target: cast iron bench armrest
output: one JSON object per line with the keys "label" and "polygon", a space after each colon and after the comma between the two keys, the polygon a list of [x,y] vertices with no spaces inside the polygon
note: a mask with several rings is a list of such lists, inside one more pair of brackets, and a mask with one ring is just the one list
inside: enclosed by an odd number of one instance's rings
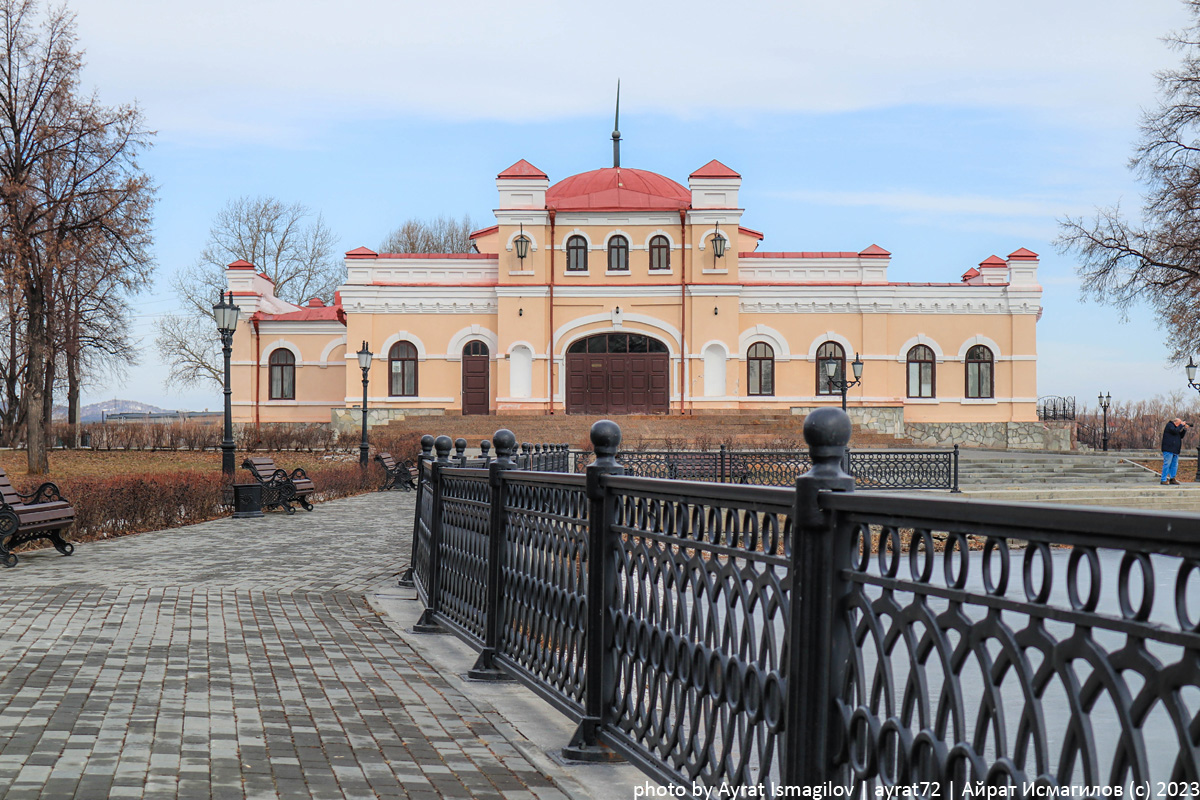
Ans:
{"label": "cast iron bench armrest", "polygon": [[34,492],[27,494],[17,493],[24,505],[30,505],[58,501],[64,501],[60,491],[56,484],[47,482],[40,485]]}

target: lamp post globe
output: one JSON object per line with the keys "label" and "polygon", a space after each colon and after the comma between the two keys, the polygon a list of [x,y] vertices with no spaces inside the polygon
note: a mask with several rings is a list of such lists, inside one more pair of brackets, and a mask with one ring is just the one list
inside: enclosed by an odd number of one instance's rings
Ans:
{"label": "lamp post globe", "polygon": [[362,372],[363,395],[362,412],[362,437],[360,445],[360,464],[364,469],[368,464],[368,454],[369,448],[367,432],[367,424],[368,404],[367,400],[369,375],[373,355],[365,339],[362,344],[362,349],[357,354],[359,365]]}
{"label": "lamp post globe", "polygon": [[221,446],[222,454],[222,473],[232,479],[234,472],[234,444],[232,430],[231,395],[231,361],[232,341],[239,317],[240,309],[233,301],[233,295],[230,291],[227,296],[221,296],[218,303],[213,305],[213,314],[222,342],[224,369],[224,428]]}

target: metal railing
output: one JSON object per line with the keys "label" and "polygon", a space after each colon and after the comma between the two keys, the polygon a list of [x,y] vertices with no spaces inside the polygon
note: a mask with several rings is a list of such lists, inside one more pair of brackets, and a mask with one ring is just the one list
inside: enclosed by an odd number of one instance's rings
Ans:
{"label": "metal railing", "polygon": [[883,796],[893,787],[905,787],[905,797],[958,797],[987,785],[1016,787],[1004,796],[1046,796],[1053,787],[1186,786],[1200,775],[1200,516],[854,494],[854,480],[840,469],[850,421],[838,409],[819,409],[804,424],[814,465],[789,489],[631,477],[615,462],[620,430],[607,420],[592,427],[597,460],[581,475],[517,470],[512,433],[498,431],[488,469],[451,463],[448,438],[438,443],[436,460],[422,457],[412,579],[425,609],[416,630],[450,630],[479,650],[473,678],[516,678],[579,724],[564,752],[569,758],[627,758],[658,781],[688,787],[752,786],[759,796],[777,796],[796,786],[849,786],[849,796]]}
{"label": "metal railing", "polygon": [[1076,419],[1076,397],[1045,396],[1038,399],[1036,408],[1038,419],[1042,421],[1051,420],[1064,420],[1068,421]]}
{"label": "metal railing", "polygon": [[[625,474],[634,476],[772,486],[792,486],[796,478],[811,468],[811,459],[807,451],[734,451],[722,445],[718,451],[622,451],[616,458],[625,469]],[[959,492],[959,450],[956,444],[952,449],[926,450],[845,450],[842,469],[856,478],[857,489],[940,489]],[[591,453],[577,451],[574,455],[573,471],[582,473],[595,456]]]}

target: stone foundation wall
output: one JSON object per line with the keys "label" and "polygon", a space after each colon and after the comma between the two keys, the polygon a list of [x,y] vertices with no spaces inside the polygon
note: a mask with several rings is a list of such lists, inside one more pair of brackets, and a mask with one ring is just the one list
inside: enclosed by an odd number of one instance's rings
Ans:
{"label": "stone foundation wall", "polygon": [[965,422],[943,423],[908,423],[905,427],[905,435],[920,446],[950,446],[957,444],[962,446],[1003,449],[1066,451],[1071,450],[1073,424],[1069,422],[973,423]]}
{"label": "stone foundation wall", "polygon": [[[852,406],[846,411],[853,424],[874,431],[895,436],[904,436],[905,427],[903,410],[903,406],[879,407],[856,407]],[[795,415],[806,416],[819,407],[792,407],[791,412]]]}
{"label": "stone foundation wall", "polygon": [[[444,411],[440,409],[379,409],[369,408],[367,421],[368,429],[381,425],[385,425],[393,419],[401,419],[411,416],[444,416]],[[334,430],[341,431],[360,430],[362,422],[361,409],[357,408],[333,408],[331,415],[331,424]]]}

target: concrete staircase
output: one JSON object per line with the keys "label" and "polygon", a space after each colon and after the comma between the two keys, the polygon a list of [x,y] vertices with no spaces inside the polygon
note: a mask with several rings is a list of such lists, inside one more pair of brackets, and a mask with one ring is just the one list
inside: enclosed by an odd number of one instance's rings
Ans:
{"label": "concrete staircase", "polygon": [[[693,448],[710,449],[725,444],[733,449],[748,447],[778,447],[784,449],[805,449],[802,429],[804,417],[786,412],[732,412],[726,413],[706,413],[691,415],[618,415],[607,417],[620,424],[624,447],[630,449]],[[410,416],[390,421],[385,429],[389,434],[426,433],[465,438],[473,447],[482,439],[491,439],[496,429],[505,428],[512,430],[521,442],[567,443],[574,448],[590,447],[589,430],[598,417],[583,415],[555,415],[501,414],[485,416]],[[851,440],[851,448],[916,447],[912,441],[870,431],[856,429]]]}
{"label": "concrete staircase", "polygon": [[962,450],[960,461],[960,484],[964,496],[970,499],[1089,506],[1098,506],[1168,511],[1200,512],[1200,483],[1186,483],[1176,486],[1161,486],[1157,473],[1115,455],[1093,454],[1036,454]]}
{"label": "concrete staircase", "polygon": [[976,488],[1045,485],[1058,488],[1067,485],[1149,485],[1152,477],[1157,484],[1156,475],[1142,467],[1118,456],[1083,454],[1046,454],[960,449],[960,486]]}

